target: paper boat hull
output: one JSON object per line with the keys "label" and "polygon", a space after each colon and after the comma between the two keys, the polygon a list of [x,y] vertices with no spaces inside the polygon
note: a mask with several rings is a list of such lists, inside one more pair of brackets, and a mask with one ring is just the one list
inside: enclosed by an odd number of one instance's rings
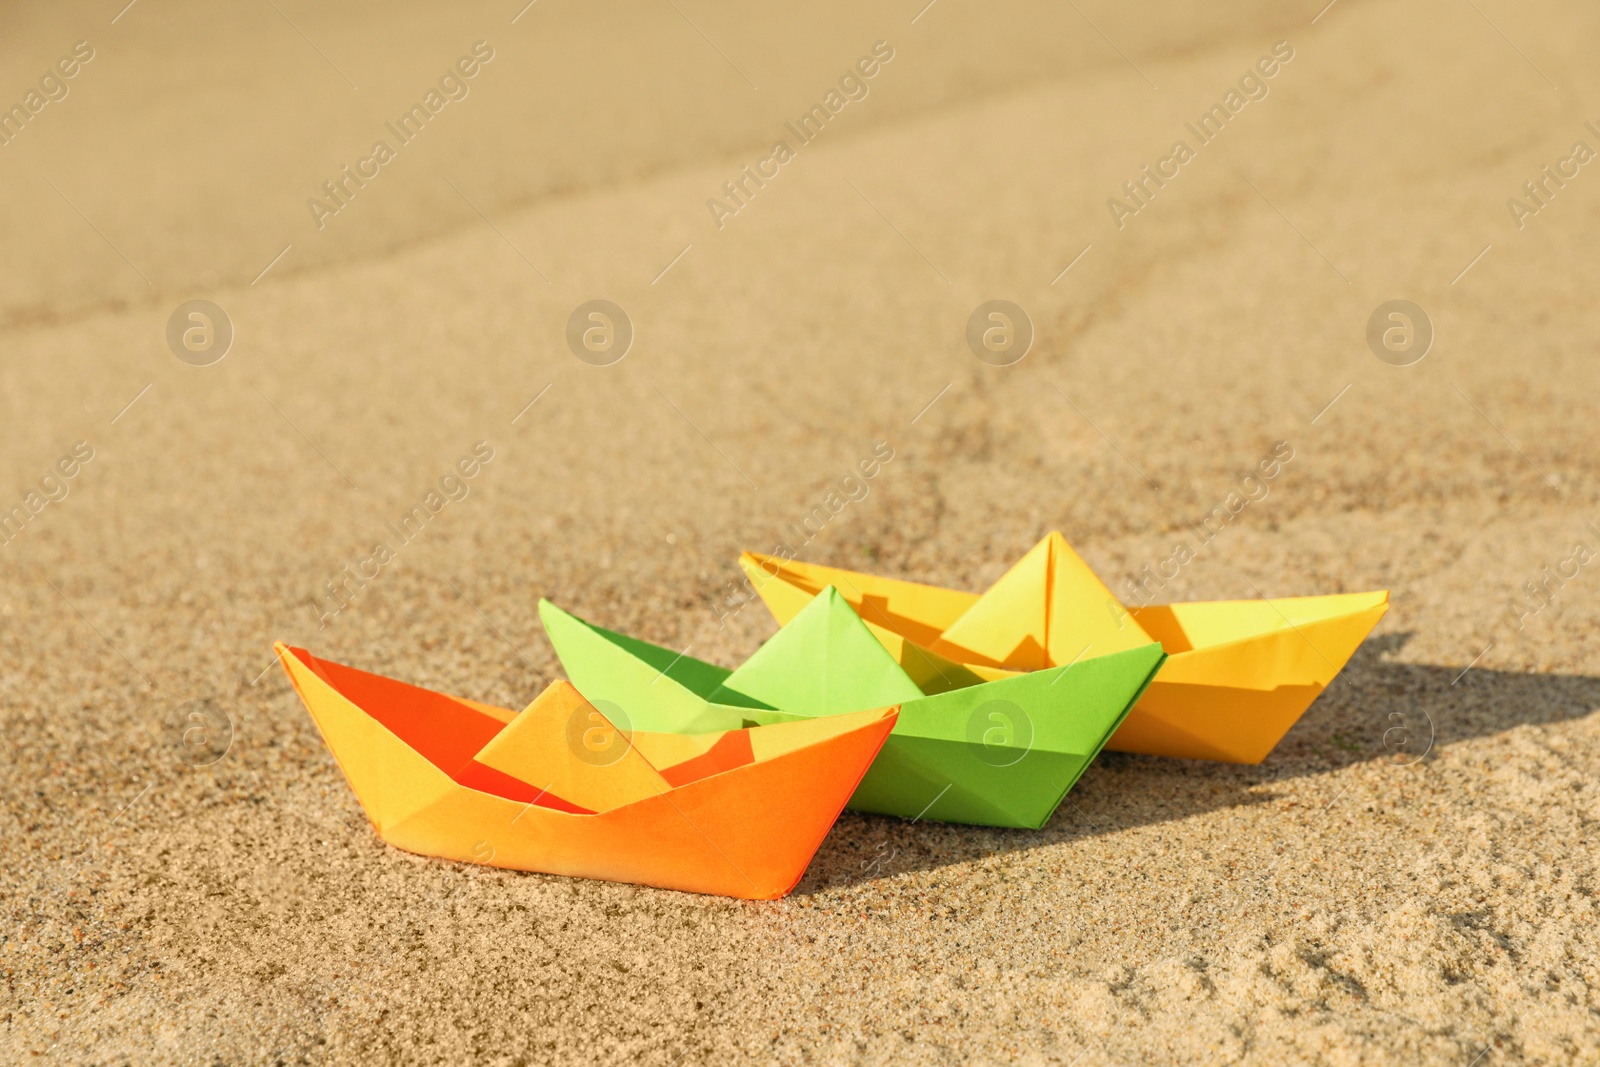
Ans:
{"label": "paper boat hull", "polygon": [[[879,710],[841,721],[829,737],[603,812],[581,815],[463,785],[328,681],[308,652],[279,645],[280,660],[380,838],[398,849],[447,860],[750,899],[778,899],[793,888],[894,724],[894,709]],[[469,709],[483,707],[391,681],[397,699],[450,701]],[[483,709],[494,717],[515,718],[502,709]]]}
{"label": "paper boat hull", "polygon": [[[1174,651],[1138,704],[1106,747],[1114,751],[1253,764],[1262,762],[1337,675],[1388,610],[1386,592],[1243,602],[1206,602],[1141,610],[1135,617]],[[1185,648],[1189,633],[1227,639],[1217,643]]]}
{"label": "paper boat hull", "polygon": [[858,812],[891,815],[913,820],[1005,828],[1038,829],[1044,826],[1097,753],[1064,753],[1035,750],[1017,754],[1017,763],[1005,763],[1005,754],[988,764],[970,743],[904,736],[891,739],[846,806]]}
{"label": "paper boat hull", "polygon": [[1126,718],[1164,659],[1158,645],[1151,645],[1070,665],[942,693],[903,704],[899,723],[848,804],[851,809],[921,820],[1001,827],[1036,829],[1042,827]]}

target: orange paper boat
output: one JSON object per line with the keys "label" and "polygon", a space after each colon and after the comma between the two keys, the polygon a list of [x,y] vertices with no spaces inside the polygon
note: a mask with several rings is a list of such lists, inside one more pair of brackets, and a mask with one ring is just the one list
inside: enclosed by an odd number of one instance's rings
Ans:
{"label": "orange paper boat", "polygon": [[406,851],[456,861],[751,899],[777,899],[791,890],[896,723],[896,707],[706,734],[685,735],[619,731],[567,681],[554,683],[520,713],[445,695],[325,660],[278,643],[280,660],[381,839]]}
{"label": "orange paper boat", "polygon": [[1261,762],[1342,668],[1387,610],[1388,591],[1241,601],[1195,602],[1127,609],[1056,532],[1041,541],[982,595],[746,552],[739,562],[781,626],[823,587],[835,586],[909,674],[925,685],[965,685],[1059,665],[1159,641],[1168,656],[1153,681],[1106,746],[1108,750],[1245,763]]}

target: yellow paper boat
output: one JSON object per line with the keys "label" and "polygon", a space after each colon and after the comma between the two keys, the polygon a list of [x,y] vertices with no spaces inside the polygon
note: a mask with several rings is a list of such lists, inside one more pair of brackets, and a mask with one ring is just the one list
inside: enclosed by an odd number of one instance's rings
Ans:
{"label": "yellow paper boat", "polygon": [[1057,532],[1049,534],[982,595],[746,552],[740,565],[781,626],[825,586],[835,586],[906,670],[928,693],[1054,666],[1159,641],[1169,657],[1106,748],[1114,751],[1259,764],[1337,674],[1387,610],[1388,591],[1244,601],[1218,601],[1126,609]]}
{"label": "yellow paper boat", "polygon": [[567,682],[553,683],[521,713],[445,695],[328,661],[278,643],[280,660],[380,838],[405,851],[457,861],[752,899],[777,899],[792,889],[896,723],[898,709],[888,708],[705,734],[621,732]]}

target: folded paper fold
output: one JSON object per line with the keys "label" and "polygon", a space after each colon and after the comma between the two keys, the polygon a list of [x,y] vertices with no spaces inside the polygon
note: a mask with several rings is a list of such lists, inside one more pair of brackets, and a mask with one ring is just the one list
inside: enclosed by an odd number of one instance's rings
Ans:
{"label": "folded paper fold", "polygon": [[381,839],[407,851],[456,861],[755,899],[775,899],[791,890],[897,720],[895,708],[877,708],[819,721],[782,722],[691,733],[659,734],[620,726],[566,682],[554,683],[520,713],[448,696],[317,658],[305,650],[278,644],[278,657]]}
{"label": "folded paper fold", "polygon": [[1058,533],[1050,533],[982,595],[751,553],[742,554],[740,565],[781,626],[824,588],[836,587],[887,651],[901,664],[918,664],[959,684],[972,684],[956,671],[990,682],[1158,641],[1168,654],[1164,664],[1106,747],[1112,750],[1247,763],[1262,761],[1343,667],[1387,610],[1388,591],[1243,601],[1202,602],[1129,609],[1118,600]]}

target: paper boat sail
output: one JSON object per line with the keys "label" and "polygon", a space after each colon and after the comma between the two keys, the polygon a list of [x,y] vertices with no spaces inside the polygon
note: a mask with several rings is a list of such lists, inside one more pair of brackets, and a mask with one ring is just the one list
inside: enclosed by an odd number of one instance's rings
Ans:
{"label": "paper boat sail", "polygon": [[619,706],[636,727],[649,730],[724,729],[809,718],[817,722],[879,704],[899,704],[897,726],[848,803],[852,810],[985,826],[1037,828],[1044,824],[1120,723],[1165,656],[1155,642],[1100,657],[987,683],[953,665],[967,679],[928,696],[836,590],[828,588],[806,598],[807,604],[737,670],[730,670],[584,622],[543,600],[540,617],[569,677],[591,698]]}
{"label": "paper boat sail", "polygon": [[1160,641],[1169,658],[1107,745],[1110,750],[1245,763],[1261,762],[1343,667],[1387,610],[1388,591],[1264,600],[1200,602],[1127,609],[1058,534],[1053,531],[982,595],[750,553],[741,556],[741,566],[781,626],[823,588],[836,587],[893,657],[915,675],[963,669],[976,679],[996,680]]}
{"label": "paper boat sail", "polygon": [[280,660],[381,840],[407,851],[454,861],[753,899],[780,898],[792,889],[896,722],[896,709],[882,707],[842,716],[687,734],[622,730],[567,682],[554,683],[520,713],[434,692],[321,659],[279,643]]}

